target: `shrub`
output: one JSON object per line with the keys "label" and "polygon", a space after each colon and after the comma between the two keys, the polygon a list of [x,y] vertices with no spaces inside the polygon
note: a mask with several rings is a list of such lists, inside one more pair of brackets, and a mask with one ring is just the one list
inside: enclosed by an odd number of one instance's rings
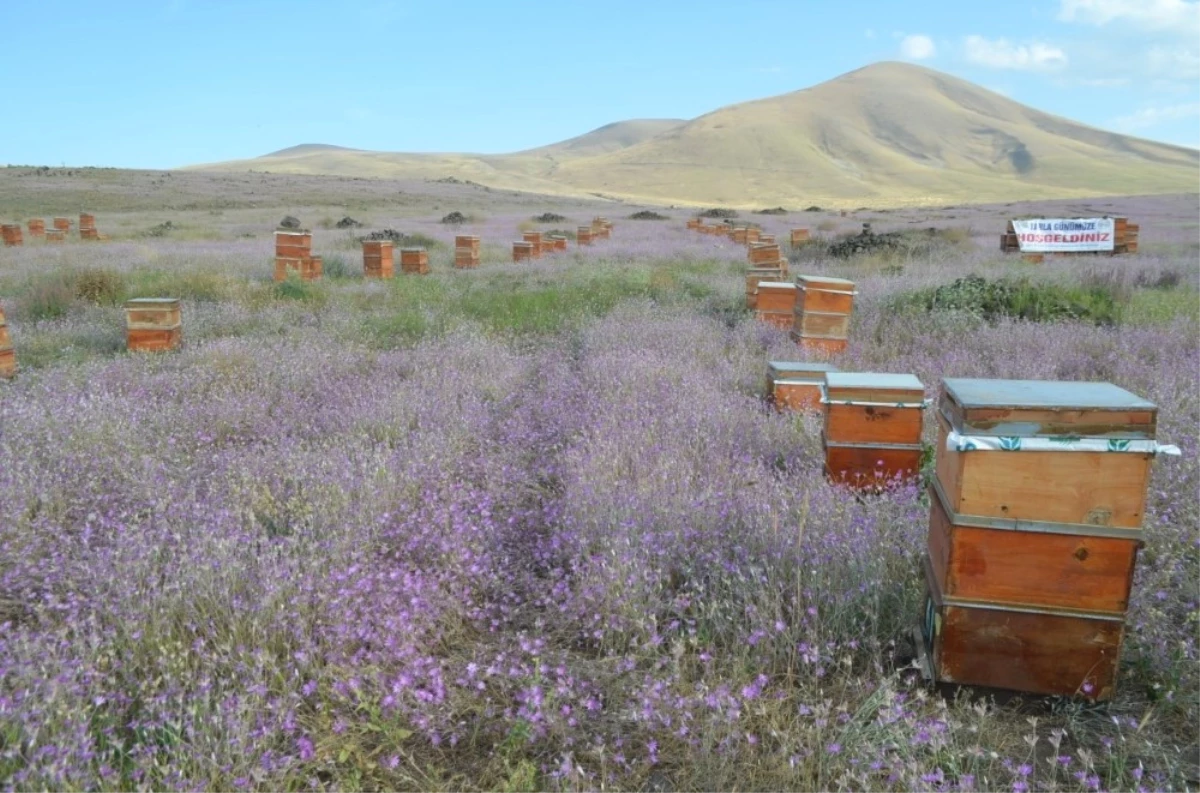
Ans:
{"label": "shrub", "polygon": [[822,208],[816,205],[812,205],[803,210],[806,212],[820,212],[824,211]]}
{"label": "shrub", "polygon": [[442,217],[441,222],[442,224],[453,225],[459,225],[468,222],[469,218],[461,212],[457,211],[453,211]]}
{"label": "shrub", "polygon": [[539,223],[556,223],[566,221],[568,218],[559,214],[551,212],[545,212],[542,214],[534,217],[532,221]]}
{"label": "shrub", "polygon": [[636,220],[669,220],[669,217],[650,210],[643,210],[634,213],[629,216],[629,219]]}
{"label": "shrub", "polygon": [[78,299],[100,305],[112,305],[118,303],[124,293],[124,280],[121,274],[111,270],[96,268],[90,268],[81,271],[74,276],[74,294]]}
{"label": "shrub", "polygon": [[345,278],[349,276],[349,270],[344,258],[338,255],[323,257],[323,275],[332,278]]}
{"label": "shrub", "polygon": [[1086,287],[1047,283],[1033,283],[1028,278],[988,280],[978,275],[971,275],[944,285],[901,295],[894,299],[893,308],[900,311],[935,312],[955,311],[973,314],[989,322],[1010,318],[1038,322],[1061,320],[1090,321],[1098,325],[1114,325],[1121,319],[1121,306],[1111,291],[1097,287]]}
{"label": "shrub", "polygon": [[770,208],[755,210],[753,213],[763,215],[787,215],[789,211],[782,207],[776,207],[774,208]]}
{"label": "shrub", "polygon": [[17,313],[20,317],[34,321],[59,318],[66,315],[76,299],[74,278],[66,272],[47,272],[33,279],[17,305]]}
{"label": "shrub", "polygon": [[720,208],[712,208],[699,212],[695,217],[714,219],[730,219],[737,218],[738,214],[736,210]]}

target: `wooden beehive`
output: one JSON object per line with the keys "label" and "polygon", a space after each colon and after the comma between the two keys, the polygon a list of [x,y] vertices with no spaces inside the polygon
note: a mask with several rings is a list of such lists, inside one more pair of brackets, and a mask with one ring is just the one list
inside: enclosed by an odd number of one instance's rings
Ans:
{"label": "wooden beehive", "polygon": [[579,226],[577,229],[576,241],[578,246],[592,245],[594,238],[592,229],[590,226]]}
{"label": "wooden beehive", "polygon": [[45,221],[42,219],[31,219],[27,221],[27,227],[31,237],[44,237],[45,233]]}
{"label": "wooden beehive", "polygon": [[311,256],[312,232],[302,231],[293,231],[277,230],[275,234],[275,253],[276,257],[300,259]]}
{"label": "wooden beehive", "polygon": [[523,241],[530,244],[530,257],[534,259],[540,258],[543,250],[543,245],[542,234],[539,232],[526,232],[522,234]]}
{"label": "wooden beehive", "polygon": [[181,331],[182,325],[179,299],[167,298],[136,298],[127,301],[125,305],[127,336],[127,349],[131,351],[163,351],[176,349],[181,344]]}
{"label": "wooden beehive", "polygon": [[80,238],[86,240],[99,240],[101,237],[97,229],[93,227],[85,228],[81,227],[79,230]]}
{"label": "wooden beehive", "polygon": [[544,235],[540,244],[540,251],[542,255],[555,253],[556,247],[554,240]]}
{"label": "wooden beehive", "polygon": [[60,217],[55,217],[52,223],[54,229],[65,232],[69,232],[72,225],[70,218]]}
{"label": "wooden beehive", "polygon": [[428,255],[426,249],[417,247],[411,248],[402,248],[400,251],[400,261],[402,274],[411,274],[424,275],[430,273]]}
{"label": "wooden beehive", "polygon": [[457,235],[455,238],[455,250],[469,249],[477,253],[480,251],[481,242],[479,237],[474,235]]}
{"label": "wooden beehive", "polygon": [[748,229],[745,227],[735,227],[732,232],[732,239],[735,243],[746,244],[747,240],[747,235]]}
{"label": "wooden beehive", "polygon": [[10,378],[16,374],[16,365],[15,352],[12,346],[11,339],[8,329],[4,312],[0,306],[0,377]]}
{"label": "wooden beehive", "polygon": [[839,371],[838,367],[826,362],[795,362],[771,361],[768,365],[768,395],[771,402],[777,409],[801,412],[807,411],[816,412],[822,410],[822,394],[826,373]]}
{"label": "wooden beehive", "polygon": [[754,311],[757,307],[758,285],[763,282],[777,282],[783,279],[782,271],[778,268],[752,268],[746,274],[746,294],[747,308]]}
{"label": "wooden beehive", "polygon": [[843,351],[846,346],[855,293],[855,284],[848,280],[825,276],[801,275],[796,278],[797,289],[792,334],[792,339],[809,348],[831,354]]}
{"label": "wooden beehive", "polygon": [[792,247],[797,247],[806,244],[810,241],[810,234],[808,229],[804,228],[799,228],[790,230],[790,243]]}
{"label": "wooden beehive", "polygon": [[362,242],[363,250],[364,277],[387,279],[394,277],[394,254],[393,243],[389,240],[366,240]]}
{"label": "wooden beehive", "polygon": [[95,218],[93,214],[87,213],[81,213],[79,217],[79,222],[78,227],[81,232],[85,229],[95,229]]}
{"label": "wooden beehive", "polygon": [[779,246],[775,244],[760,243],[756,243],[749,246],[747,253],[747,259],[752,266],[775,266],[782,261],[782,255]]}
{"label": "wooden beehive", "polygon": [[512,257],[513,262],[529,261],[533,258],[534,245],[529,242],[513,242]]}
{"label": "wooden beehive", "polygon": [[59,243],[65,241],[65,232],[59,229],[49,229],[45,231],[45,242]]}
{"label": "wooden beehive", "polygon": [[21,246],[23,243],[23,233],[20,225],[14,224],[2,224],[0,227],[0,237],[6,246]]}
{"label": "wooden beehive", "polygon": [[1139,546],[1150,468],[1156,449],[1156,405],[1109,383],[945,379],[939,399],[936,477],[932,484],[927,566],[928,599],[922,635],[934,675],[943,681],[1103,700],[1114,694],[1123,628]]}
{"label": "wooden beehive", "polygon": [[797,291],[796,284],[784,281],[760,281],[757,285],[757,293],[755,303],[755,315],[758,320],[785,331],[790,329],[794,322],[794,306]]}
{"label": "wooden beehive", "polygon": [[775,235],[771,234],[764,234],[760,233],[757,242],[760,244],[776,245],[776,239]]}
{"label": "wooden beehive", "polygon": [[902,479],[915,478],[919,473],[922,448],[920,443],[924,402],[924,385],[912,374],[831,372],[827,374],[824,389],[825,420],[823,438],[826,455],[826,472],[833,481],[861,488],[873,488]]}
{"label": "wooden beehive", "polygon": [[686,227],[690,230],[698,230],[703,224],[703,220],[696,218],[687,220]]}
{"label": "wooden beehive", "polygon": [[759,241],[760,235],[759,229],[751,227],[746,229],[746,237],[745,242],[747,246],[753,245]]}

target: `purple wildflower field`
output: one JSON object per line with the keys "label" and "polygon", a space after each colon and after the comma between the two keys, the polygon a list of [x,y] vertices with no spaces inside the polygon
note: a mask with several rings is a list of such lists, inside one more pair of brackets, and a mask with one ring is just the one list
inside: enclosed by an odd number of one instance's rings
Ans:
{"label": "purple wildflower field", "polygon": [[[966,229],[958,246],[907,261],[801,259],[792,267],[856,279],[861,290],[843,370],[914,372],[933,396],[943,376],[1111,381],[1159,404],[1159,437],[1184,453],[1155,463],[1116,700],[1105,705],[925,687],[915,673],[910,632],[919,617],[929,502],[916,484],[861,500],[823,481],[818,418],[775,413],[763,401],[766,361],[802,359],[784,332],[759,324],[743,308],[745,248],[684,229],[689,210],[659,208],[671,221],[628,221],[632,207],[518,197],[477,199],[471,186],[404,185],[423,204],[354,210],[339,199],[212,209],[143,209],[144,185],[131,180],[131,210],[97,214],[113,241],[0,249],[0,295],[23,371],[0,387],[0,771],[6,789],[414,789],[590,790],[773,789],[1074,791],[1196,788],[1200,685],[1197,638],[1200,570],[1200,244],[1196,195],[1047,203],[1040,212],[1117,211],[1141,222],[1143,254],[1120,258],[1051,259],[1034,268],[996,251],[1004,218],[1031,206],[745,216],[773,232],[825,222],[824,235],[919,225]],[[997,322],[951,312],[904,318],[889,309],[894,296],[973,273],[1109,285],[1128,305],[1121,324]],[[184,349],[164,356],[125,353],[120,297],[159,294],[183,298]],[[314,250],[346,272],[290,293],[270,282],[271,229],[286,211],[314,226]],[[432,275],[366,283],[354,234],[384,226],[433,237]],[[506,249],[522,226],[572,229],[600,213],[615,222],[614,239],[528,264],[511,264]],[[450,269],[454,233],[481,235],[485,262],[476,272]],[[183,230],[173,238],[137,234],[172,216]],[[456,229],[437,220],[459,206],[480,218]],[[318,217],[362,219],[364,230],[322,229]],[[528,224],[546,208],[570,217],[564,224]],[[222,185],[185,174],[219,198]]]}

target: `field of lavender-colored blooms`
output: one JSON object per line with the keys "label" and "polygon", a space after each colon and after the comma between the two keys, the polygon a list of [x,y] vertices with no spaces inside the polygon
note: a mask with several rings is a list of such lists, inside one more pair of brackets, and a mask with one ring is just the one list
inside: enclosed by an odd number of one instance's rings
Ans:
{"label": "field of lavender-colored blooms", "polygon": [[[24,171],[0,168],[0,213],[12,220],[93,210],[108,242],[0,248],[0,292],[22,372],[0,386],[0,778],[8,789],[665,790],[669,789],[1050,790],[1196,789],[1198,781],[1200,514],[1200,204],[1196,195],[886,212],[741,214],[774,233],[805,226],[827,240],[871,222],[876,231],[932,227],[953,231],[922,252],[832,259],[816,245],[792,253],[792,270],[853,278],[861,290],[843,370],[914,372],[933,396],[943,376],[1111,381],[1159,404],[1159,440],[1181,446],[1184,456],[1155,462],[1117,697],[1108,705],[923,687],[914,673],[910,630],[920,614],[928,499],[915,484],[863,501],[823,481],[818,419],[775,413],[763,403],[767,360],[801,358],[784,332],[757,323],[743,307],[745,248],[683,227],[690,210],[655,207],[671,221],[631,221],[631,205],[542,199],[466,185],[244,175]],[[1119,320],[1026,322],[956,311],[900,311],[902,295],[973,274],[1100,290],[1117,301]],[[1140,255],[1021,261],[996,250],[1006,217],[1121,214],[1142,225]],[[139,295],[182,298],[185,346],[176,354],[126,354],[122,300]],[[385,227],[430,238],[432,275],[365,282],[356,235]],[[285,213],[311,227],[328,276],[317,284],[272,283],[272,230]],[[617,224],[612,239],[527,264],[511,264],[507,247],[523,227],[572,229],[601,213]],[[483,237],[483,267],[469,272],[450,268],[456,232]],[[453,209],[472,217],[461,227],[438,222]],[[557,225],[531,222],[545,210],[568,217]],[[345,214],[365,223],[361,230],[332,227]]]}

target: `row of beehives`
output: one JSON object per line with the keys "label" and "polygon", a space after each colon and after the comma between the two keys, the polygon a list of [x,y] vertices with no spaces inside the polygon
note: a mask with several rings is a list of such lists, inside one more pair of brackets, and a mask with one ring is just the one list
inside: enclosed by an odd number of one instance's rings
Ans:
{"label": "row of beehives", "polygon": [[[1143,524],[1152,460],[1159,454],[1179,454],[1177,448],[1156,443],[1157,406],[1110,383],[944,379],[935,412],[938,434],[934,472],[927,485],[931,504],[925,561],[927,595],[922,623],[916,638],[927,674],[939,681],[1105,701],[1114,694],[1137,553],[1143,542]],[[779,409],[824,411],[825,470],[832,481],[870,490],[888,482],[920,479],[922,418],[928,405],[921,382],[912,374],[844,373],[826,362],[770,362],[770,397]]]}
{"label": "row of beehives", "polygon": [[[155,298],[138,298],[125,302],[127,349],[133,351],[164,351],[178,348],[182,339],[182,325],[179,299]],[[17,372],[17,363],[3,308],[0,306],[0,377],[12,378]]]}
{"label": "row of beehives", "polygon": [[[687,221],[687,228],[700,233],[727,237],[736,243],[751,246],[755,244],[776,244],[775,235],[762,233],[760,229],[752,226],[738,226],[731,223],[705,224],[703,219],[694,218]],[[810,242],[810,235],[808,229],[804,228],[791,229],[789,240],[792,247],[798,247]]]}
{"label": "row of beehives", "polygon": [[[312,235],[310,231],[280,230],[275,232],[275,281],[285,280],[290,273],[294,273],[304,280],[317,280],[323,275],[323,258],[312,253]],[[395,270],[395,250],[393,242],[388,240],[363,240],[364,278],[393,278]],[[516,262],[539,258],[543,255],[567,250],[568,237],[561,235],[544,235],[540,232],[524,232],[522,241],[513,243],[512,259]],[[456,235],[455,240],[454,266],[458,269],[471,269],[480,266],[480,237],[472,235]],[[399,249],[401,273],[423,275],[430,273],[428,252],[424,247],[407,247]],[[608,239],[614,225],[605,219],[597,217],[590,226],[579,226],[577,233],[577,245],[591,245],[594,239]]]}
{"label": "row of beehives", "polygon": [[[1138,224],[1129,223],[1126,217],[1113,218],[1114,236],[1112,255],[1138,253],[1138,248],[1140,228]],[[1006,231],[1000,237],[1000,250],[1005,253],[1020,252],[1020,241],[1012,220],[1007,223]],[[1044,261],[1045,253],[1026,253],[1021,257],[1026,261],[1033,263],[1040,263]],[[1063,252],[1054,255],[1077,255],[1070,252]]]}
{"label": "row of beehives", "polygon": [[[57,217],[52,220],[52,227],[47,230],[44,219],[30,219],[26,223],[30,237],[44,239],[48,242],[63,242],[72,229],[72,221],[65,217]],[[99,240],[108,239],[105,235],[100,234],[96,228],[94,215],[87,213],[80,213],[78,227],[80,239]],[[0,238],[6,246],[21,246],[24,242],[24,234],[20,224],[2,224],[0,228]]]}

